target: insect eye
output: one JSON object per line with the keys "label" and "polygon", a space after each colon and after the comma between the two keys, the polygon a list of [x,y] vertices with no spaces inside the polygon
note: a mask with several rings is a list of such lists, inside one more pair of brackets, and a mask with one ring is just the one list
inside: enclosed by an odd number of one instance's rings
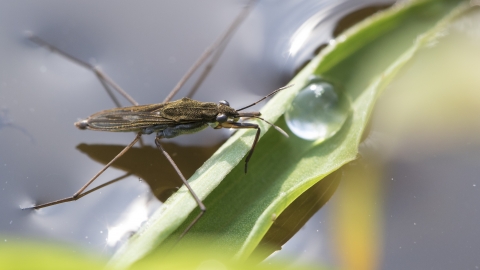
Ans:
{"label": "insect eye", "polygon": [[219,100],[219,104],[224,104],[222,105],[230,106],[229,102],[225,100],[221,100],[220,102]]}
{"label": "insect eye", "polygon": [[226,122],[228,120],[228,116],[226,114],[220,113],[222,114],[218,114],[216,118],[216,121],[220,123]]}

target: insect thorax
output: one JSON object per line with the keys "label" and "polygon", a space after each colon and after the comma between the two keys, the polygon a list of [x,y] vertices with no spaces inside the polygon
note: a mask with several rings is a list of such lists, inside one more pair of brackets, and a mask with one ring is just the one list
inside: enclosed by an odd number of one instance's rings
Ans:
{"label": "insect thorax", "polygon": [[216,118],[218,114],[222,113],[227,115],[233,117],[237,114],[234,108],[221,104],[218,104],[210,102],[204,102],[193,100],[189,98],[182,98],[182,99],[165,104],[160,113],[164,117],[180,122],[185,121],[200,121],[208,123],[216,122]]}

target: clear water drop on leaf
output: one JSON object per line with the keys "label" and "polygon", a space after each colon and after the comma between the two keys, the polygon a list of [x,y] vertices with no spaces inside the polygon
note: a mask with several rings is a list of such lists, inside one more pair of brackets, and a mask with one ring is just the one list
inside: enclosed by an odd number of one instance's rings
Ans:
{"label": "clear water drop on leaf", "polygon": [[323,141],[333,136],[339,131],[346,120],[351,107],[349,99],[343,94],[339,86],[319,76],[314,76],[309,79],[308,83],[297,95],[294,99],[290,107],[286,112],[285,116],[286,122],[290,130],[297,136],[306,140],[318,140]]}

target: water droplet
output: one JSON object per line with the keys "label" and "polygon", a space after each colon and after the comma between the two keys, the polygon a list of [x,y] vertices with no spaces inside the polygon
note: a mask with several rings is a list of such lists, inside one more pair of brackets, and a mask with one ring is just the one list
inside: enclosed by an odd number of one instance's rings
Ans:
{"label": "water droplet", "polygon": [[293,101],[291,106],[287,111],[285,116],[286,122],[291,131],[297,136],[306,140],[325,140],[336,134],[341,128],[347,118],[350,107],[350,100],[339,90],[339,86],[317,76],[315,76],[309,79],[309,84],[299,92]]}

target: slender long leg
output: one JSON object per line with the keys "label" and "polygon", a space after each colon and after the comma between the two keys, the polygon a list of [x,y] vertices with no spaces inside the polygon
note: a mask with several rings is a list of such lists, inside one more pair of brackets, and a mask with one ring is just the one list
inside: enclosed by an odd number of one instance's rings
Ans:
{"label": "slender long leg", "polygon": [[132,175],[132,173],[125,173],[125,174],[121,176],[104,183],[80,194],[79,195],[77,198],[77,200],[93,192],[109,185],[124,179]]}
{"label": "slender long leg", "polygon": [[[33,42],[39,45],[47,48],[51,51],[60,55],[87,69],[92,71],[99,80],[102,85],[110,97],[117,107],[122,107],[120,103],[116,97],[112,92],[111,87],[116,91],[123,96],[133,105],[140,105],[134,99],[113,80],[106,73],[102,71],[97,67],[90,64],[62,50],[51,44],[39,37],[28,31],[27,33],[28,38]],[[143,145],[143,141],[140,137],[140,144]]]}
{"label": "slender long leg", "polygon": [[[236,30],[246,17],[249,13],[254,4],[257,0],[250,0],[233,22],[225,32],[211,45],[207,48],[197,60],[189,69],[172,90],[169,95],[165,98],[163,102],[167,102],[171,100],[180,89],[187,81],[199,67],[203,64],[214,51],[221,47],[223,43],[228,42],[231,36]],[[224,50],[220,49],[220,54]],[[189,94],[193,95],[192,91]]]}
{"label": "slender long leg", "polygon": [[[251,11],[258,0],[251,0],[244,8],[241,13],[240,13],[232,24],[227,30],[223,36],[219,39],[217,44],[214,43],[212,46],[213,50],[212,49],[213,54],[211,60],[207,63],[199,77],[190,90],[186,97],[191,98],[195,93],[209,74],[212,69],[215,65],[221,56],[224,50],[241,23]],[[215,44],[218,47],[213,48]]]}
{"label": "slender long leg", "polygon": [[253,154],[254,150],[259,138],[261,131],[260,127],[256,124],[250,123],[242,123],[230,121],[226,121],[228,122],[222,123],[222,128],[244,129],[256,129],[256,134],[250,150],[245,160],[245,173],[247,173],[248,167],[248,163],[250,159]]}
{"label": "slender long leg", "polygon": [[[47,48],[51,51],[57,53],[62,56],[72,61],[85,68],[90,70],[98,77],[102,84],[106,89],[111,97],[111,92],[106,85],[113,87],[118,93],[125,97],[128,101],[134,105],[140,105],[124,90],[112,79],[105,73],[98,68],[86,62],[71,55],[56,47],[44,40],[30,32],[27,32],[27,36],[31,41]],[[117,101],[114,97],[114,102],[118,105]]]}
{"label": "slender long leg", "polygon": [[[139,140],[142,134],[141,133],[137,133],[137,135],[133,141],[128,145],[107,164],[93,177],[81,188],[75,193],[70,197],[54,201],[47,203],[41,204],[26,208],[22,208],[25,209],[38,209],[50,206],[67,202],[74,201],[82,197],[83,197],[82,194],[86,188],[98,178],[104,171],[110,167],[112,163],[122,156]],[[91,192],[86,192],[87,194]],[[102,185],[102,187],[104,186],[106,185]]]}
{"label": "slender long leg", "polygon": [[170,156],[164,149],[161,145],[160,139],[162,138],[156,136],[155,143],[158,148],[163,154],[167,159],[180,177],[183,183],[187,188],[194,199],[198,205],[200,210],[200,212],[197,216],[188,226],[181,235],[180,238],[182,238],[193,226],[203,215],[206,211],[206,207],[196,194],[176,164]]}

